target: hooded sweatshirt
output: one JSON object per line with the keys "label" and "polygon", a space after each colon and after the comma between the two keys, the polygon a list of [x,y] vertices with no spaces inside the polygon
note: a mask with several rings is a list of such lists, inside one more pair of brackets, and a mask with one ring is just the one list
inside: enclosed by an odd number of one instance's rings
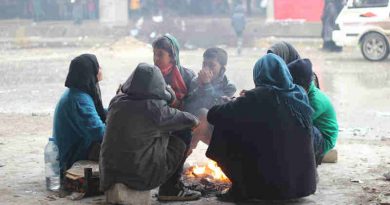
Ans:
{"label": "hooded sweatshirt", "polygon": [[119,94],[112,99],[109,109],[107,119],[107,128],[101,149],[100,164],[100,184],[101,190],[106,191],[116,183],[122,183],[131,189],[140,190],[150,190],[160,185],[170,177],[177,168],[184,154],[185,148],[184,142],[170,134],[174,131],[191,128],[198,122],[195,116],[170,107],[166,102],[171,100],[172,96],[166,89],[167,86],[160,71],[157,67],[146,64],[139,64],[133,73],[122,87],[123,94]]}

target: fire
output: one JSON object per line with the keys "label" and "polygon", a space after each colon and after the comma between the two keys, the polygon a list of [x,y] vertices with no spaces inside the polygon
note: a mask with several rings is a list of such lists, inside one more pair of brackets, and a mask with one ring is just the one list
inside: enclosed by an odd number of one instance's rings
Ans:
{"label": "fire", "polygon": [[203,178],[207,178],[211,180],[225,182],[230,182],[230,181],[226,175],[223,172],[216,162],[209,159],[207,163],[207,165],[196,165],[190,168],[188,172],[187,171],[187,175],[193,175],[191,176],[197,178],[199,177]]}
{"label": "fire", "polygon": [[199,167],[198,165],[194,165],[196,166],[194,167],[192,172],[196,175],[201,175],[205,173],[206,167],[203,167],[205,166]]}

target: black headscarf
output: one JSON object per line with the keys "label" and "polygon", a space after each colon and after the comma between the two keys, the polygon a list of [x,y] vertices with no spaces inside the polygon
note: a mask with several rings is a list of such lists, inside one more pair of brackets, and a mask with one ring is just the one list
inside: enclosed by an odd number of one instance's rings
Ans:
{"label": "black headscarf", "polygon": [[277,55],[282,58],[285,62],[287,64],[288,64],[295,60],[300,59],[300,56],[297,50],[290,44],[286,42],[283,41],[281,42],[276,43],[269,48],[267,52],[268,53],[272,53]]}
{"label": "black headscarf", "polygon": [[105,123],[106,117],[106,113],[103,107],[101,97],[101,93],[97,77],[99,70],[99,64],[97,59],[95,55],[91,54],[82,54],[72,60],[70,65],[68,74],[66,79],[65,86],[69,88],[76,88],[88,94],[93,98],[94,104],[99,115],[101,120]]}

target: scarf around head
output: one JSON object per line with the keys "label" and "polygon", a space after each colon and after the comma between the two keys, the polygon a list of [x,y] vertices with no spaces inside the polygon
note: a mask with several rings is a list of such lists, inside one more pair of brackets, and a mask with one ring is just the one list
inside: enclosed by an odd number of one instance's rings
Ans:
{"label": "scarf around head", "polygon": [[184,97],[188,95],[188,89],[181,74],[180,70],[182,69],[180,64],[179,53],[179,44],[176,38],[169,34],[165,34],[164,37],[165,37],[170,41],[172,48],[175,64],[175,65],[171,64],[166,68],[160,68],[164,77],[170,76],[172,78],[171,79],[169,83],[172,88],[175,92],[176,98],[179,102],[183,101]]}
{"label": "scarf around head", "polygon": [[274,54],[267,54],[256,62],[253,71],[253,79],[256,87],[262,86],[270,88],[276,93],[276,99],[279,104],[282,103],[286,104],[289,108],[292,116],[298,120],[302,126],[308,128],[311,124],[311,116],[313,112],[312,108],[310,107],[308,98],[306,93],[301,87],[294,84],[291,75],[288,70],[287,66],[283,59],[278,56]]}
{"label": "scarf around head", "polygon": [[271,46],[267,52],[268,53],[272,53],[279,56],[280,57],[284,60],[286,64],[288,64],[295,60],[300,59],[300,56],[297,50],[290,44],[286,42],[282,41],[283,42],[279,42]]}
{"label": "scarf around head", "polygon": [[97,59],[95,55],[91,54],[82,54],[72,60],[70,65],[68,74],[66,79],[65,86],[69,88],[75,88],[80,90],[88,94],[92,97],[95,106],[99,116],[104,123],[106,119],[106,113],[103,107],[100,88],[97,77],[99,70],[99,64]]}

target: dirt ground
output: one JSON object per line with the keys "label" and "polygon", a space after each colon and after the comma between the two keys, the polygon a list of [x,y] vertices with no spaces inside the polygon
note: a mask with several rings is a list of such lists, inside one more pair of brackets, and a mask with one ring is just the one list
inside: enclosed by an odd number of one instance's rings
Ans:
{"label": "dirt ground", "polygon": [[[133,39],[122,39],[116,43],[108,45],[97,45],[93,47],[69,47],[18,49],[0,49],[0,196],[0,204],[32,204],[105,204],[103,197],[88,198],[78,201],[72,201],[66,198],[58,198],[55,193],[46,192],[45,187],[43,157],[44,147],[52,132],[52,115],[56,103],[64,90],[64,82],[70,60],[77,55],[85,52],[96,53],[104,71],[105,79],[101,84],[104,104],[107,106],[118,85],[125,80],[139,62],[153,63],[150,45],[133,41]],[[337,112],[340,126],[339,140],[337,146],[339,161],[334,164],[323,164],[318,168],[320,179],[316,194],[302,199],[285,202],[259,202],[258,204],[378,204],[390,203],[390,182],[382,175],[390,171],[390,59],[376,63],[365,61],[357,48],[349,48],[341,53],[325,53],[319,50],[319,40],[291,39],[284,39],[292,42],[298,49],[303,57],[310,58],[314,65],[314,70],[320,75],[321,89],[330,96]],[[252,69],[257,59],[265,53],[267,47],[277,39],[261,39],[251,48],[245,48],[242,56],[236,56],[234,48],[226,48],[229,54],[227,75],[237,86],[239,90],[253,88]],[[201,68],[203,49],[180,52],[182,64],[197,71]],[[200,145],[189,160],[193,162],[204,160],[205,145]],[[172,204],[224,204],[213,198],[205,198],[195,202],[171,203]],[[154,197],[153,203],[158,204]]]}

